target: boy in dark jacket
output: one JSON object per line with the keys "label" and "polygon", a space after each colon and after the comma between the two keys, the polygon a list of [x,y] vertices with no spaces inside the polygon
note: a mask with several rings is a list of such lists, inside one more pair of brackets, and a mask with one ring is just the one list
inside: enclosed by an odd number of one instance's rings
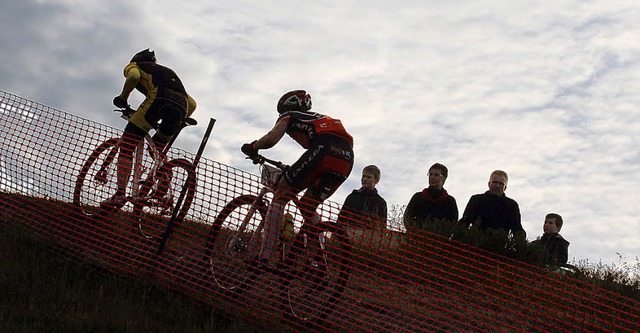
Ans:
{"label": "boy in dark jacket", "polygon": [[354,191],[347,196],[338,217],[338,223],[344,226],[356,229],[375,229],[379,230],[386,229],[387,223],[387,203],[379,194],[375,187],[380,180],[381,173],[378,167],[374,165],[370,165],[363,168],[361,181],[362,187]]}
{"label": "boy in dark jacket", "polygon": [[563,220],[561,216],[555,213],[550,213],[546,215],[543,227],[544,234],[538,239],[533,242],[542,245],[544,251],[543,258],[544,263],[553,265],[566,264],[568,260],[568,248],[570,243],[559,234],[563,224]]}

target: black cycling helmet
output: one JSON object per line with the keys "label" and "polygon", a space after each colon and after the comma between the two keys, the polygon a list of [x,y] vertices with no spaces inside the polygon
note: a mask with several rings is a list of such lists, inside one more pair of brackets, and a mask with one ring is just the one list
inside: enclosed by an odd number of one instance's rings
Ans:
{"label": "black cycling helmet", "polygon": [[285,93],[278,102],[277,106],[277,110],[280,114],[284,112],[291,111],[307,111],[312,108],[312,104],[311,95],[307,94],[305,90],[296,90]]}
{"label": "black cycling helmet", "polygon": [[134,55],[130,62],[156,62],[155,52],[148,49],[139,52]]}

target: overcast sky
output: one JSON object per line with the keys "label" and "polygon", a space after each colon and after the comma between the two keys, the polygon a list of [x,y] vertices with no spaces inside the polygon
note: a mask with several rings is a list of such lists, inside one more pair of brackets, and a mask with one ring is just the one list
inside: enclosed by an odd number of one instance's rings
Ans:
{"label": "overcast sky", "polygon": [[[352,189],[360,187],[360,170],[367,164],[377,164],[383,172],[378,189],[390,205],[406,205],[413,194],[427,186],[427,168],[437,161],[450,168],[445,188],[456,198],[461,215],[471,195],[486,191],[490,172],[502,168],[511,176],[506,194],[518,202],[529,241],[540,235],[545,214],[556,211],[566,219],[561,233],[570,241],[570,261],[587,260],[591,263],[619,264],[619,255],[634,265],[640,255],[640,162],[638,133],[640,129],[640,2],[632,0],[474,1],[378,1],[348,1],[192,0],[188,1],[0,0],[0,89],[99,122],[123,129],[124,123],[112,113],[111,99],[123,88],[122,70],[134,53],[148,47],[156,51],[158,62],[174,69],[199,105],[194,116],[202,126],[183,132],[176,145],[187,149],[197,147],[210,117],[218,119],[204,157],[252,172],[258,171],[243,156],[238,147],[265,134],[276,120],[275,102],[286,91],[305,88],[313,97],[313,110],[341,119],[355,140],[356,165],[351,177],[331,199],[340,203]],[[303,150],[287,137],[266,155],[292,163]],[[143,99],[135,92],[130,100],[135,105]]]}

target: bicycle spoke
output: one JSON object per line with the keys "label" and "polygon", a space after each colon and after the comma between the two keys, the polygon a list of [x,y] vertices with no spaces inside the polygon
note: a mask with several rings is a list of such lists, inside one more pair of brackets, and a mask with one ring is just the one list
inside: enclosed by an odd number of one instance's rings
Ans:
{"label": "bicycle spoke", "polygon": [[144,237],[150,239],[158,238],[166,229],[167,224],[172,216],[176,204],[181,195],[182,191],[186,191],[179,211],[175,222],[180,222],[185,218],[195,195],[195,170],[191,163],[183,159],[177,159],[169,162],[162,166],[159,170],[156,177],[148,177],[142,184],[139,195],[134,200],[134,228]]}
{"label": "bicycle spoke", "polygon": [[266,207],[261,201],[256,207],[254,212],[250,213],[252,204],[257,200],[255,196],[243,196],[235,199],[226,205],[214,222],[208,243],[208,254],[205,259],[208,272],[215,287],[224,290],[236,290],[239,286],[243,285],[250,276],[247,263],[259,253],[260,239],[260,232],[259,227],[266,213]]}
{"label": "bicycle spoke", "polygon": [[321,321],[327,318],[332,311],[344,291],[350,271],[349,265],[350,243],[346,239],[346,235],[341,233],[322,233],[325,237],[325,250],[323,256],[313,255],[309,248],[302,249],[298,256],[289,256],[297,259],[294,264],[297,269],[291,274],[287,276],[283,282],[283,295],[286,307],[292,316],[299,321]]}

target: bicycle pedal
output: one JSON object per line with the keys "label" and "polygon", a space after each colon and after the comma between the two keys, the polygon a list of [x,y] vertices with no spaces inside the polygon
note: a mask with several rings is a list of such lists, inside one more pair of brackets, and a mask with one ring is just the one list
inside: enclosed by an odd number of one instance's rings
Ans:
{"label": "bicycle pedal", "polygon": [[160,214],[162,215],[171,214],[173,210],[173,199],[166,197],[156,197],[150,196],[152,197],[144,197],[137,200],[135,202],[145,206],[154,207],[161,209]]}
{"label": "bicycle pedal", "polygon": [[261,274],[266,271],[269,270],[269,263],[267,259],[263,259],[253,258],[255,259],[246,260],[245,263],[250,273],[258,275]]}
{"label": "bicycle pedal", "polygon": [[238,241],[231,249],[236,252],[240,253],[244,253],[246,248],[246,245],[241,241],[243,240],[238,240]]}
{"label": "bicycle pedal", "polygon": [[104,200],[100,202],[100,208],[106,210],[116,210],[122,208],[127,202],[127,198],[123,197],[116,196],[112,196],[111,198]]}

